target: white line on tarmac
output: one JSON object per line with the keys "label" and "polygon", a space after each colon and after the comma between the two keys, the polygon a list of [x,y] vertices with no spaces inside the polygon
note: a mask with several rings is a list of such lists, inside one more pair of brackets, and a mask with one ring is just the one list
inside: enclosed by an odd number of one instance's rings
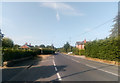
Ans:
{"label": "white line on tarmac", "polygon": [[60,75],[61,74],[57,73],[58,79],[61,80],[62,80]]}
{"label": "white line on tarmac", "polygon": [[56,66],[55,62],[54,61],[53,59],[53,65]]}
{"label": "white line on tarmac", "polygon": [[113,75],[118,76],[120,75],[107,71],[102,69],[97,69],[99,68],[86,64],[85,63],[86,66],[94,68],[101,71],[106,72]]}
{"label": "white line on tarmac", "polygon": [[57,68],[55,67],[56,72],[57,70]]}
{"label": "white line on tarmac", "polygon": [[54,59],[53,61],[53,65],[54,63],[55,70],[57,73],[58,80],[62,80],[60,74],[58,72]]}
{"label": "white line on tarmac", "polygon": [[[87,66],[90,67],[91,67],[104,72],[117,76],[120,76],[120,75],[107,71],[102,69],[98,69],[98,68],[90,65],[81,63],[82,64]],[[74,61],[78,63],[80,63],[79,61],[72,59]],[[70,58],[69,57],[69,59],[70,59]]]}
{"label": "white line on tarmac", "polygon": [[[99,68],[86,64],[85,63],[86,66],[91,67],[104,72],[117,76],[119,76],[119,75],[108,71],[101,69],[97,69]],[[80,63],[79,61],[72,59],[74,61]]]}

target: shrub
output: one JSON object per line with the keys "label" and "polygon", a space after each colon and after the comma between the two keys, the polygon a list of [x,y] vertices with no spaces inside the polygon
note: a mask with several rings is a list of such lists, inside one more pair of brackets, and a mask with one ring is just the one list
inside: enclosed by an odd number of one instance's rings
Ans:
{"label": "shrub", "polygon": [[81,50],[79,50],[79,55],[85,55],[85,50],[83,49]]}
{"label": "shrub", "polygon": [[75,55],[79,55],[79,49],[74,47],[73,49],[72,47],[72,50]]}
{"label": "shrub", "polygon": [[17,49],[19,50],[13,49],[4,49],[3,52],[3,60],[6,61],[18,59],[31,56],[35,56],[36,55],[35,52],[36,51],[28,50]]}
{"label": "shrub", "polygon": [[96,58],[109,60],[114,61],[118,61],[119,60],[120,61],[119,57],[120,59],[120,50],[119,46],[120,38],[119,40],[117,36],[116,38],[109,38],[101,40],[96,40],[85,44],[85,54],[86,56]]}
{"label": "shrub", "polygon": [[56,52],[54,50],[50,49],[42,49],[44,55],[45,54],[54,54]]}
{"label": "shrub", "polygon": [[[33,50],[27,49],[17,49],[5,48],[7,49],[3,49],[2,53],[3,51],[3,59],[4,61],[8,61],[22,58],[27,57],[33,56],[33,57],[37,55],[40,55],[41,54],[41,50],[39,49],[31,49]],[[43,50],[43,54],[51,54],[55,53],[55,51],[50,49],[43,49],[42,52]]]}

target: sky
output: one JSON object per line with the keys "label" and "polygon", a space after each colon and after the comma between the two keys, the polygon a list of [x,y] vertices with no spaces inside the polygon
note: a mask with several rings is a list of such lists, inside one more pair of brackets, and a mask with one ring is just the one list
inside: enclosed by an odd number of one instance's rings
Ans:
{"label": "sky", "polygon": [[30,43],[33,45],[40,45],[42,44],[49,45],[53,44],[56,47],[61,47],[67,42],[69,42],[73,47],[77,41],[82,41],[85,39],[88,41],[98,39],[103,39],[109,36],[111,28],[113,28],[112,25],[114,24],[113,19],[117,14],[118,10],[118,3],[116,2],[59,2],[55,3],[35,2],[3,2],[2,5],[2,25],[1,29],[6,38],[7,37],[11,38],[14,42],[16,44],[22,45],[26,43]]}

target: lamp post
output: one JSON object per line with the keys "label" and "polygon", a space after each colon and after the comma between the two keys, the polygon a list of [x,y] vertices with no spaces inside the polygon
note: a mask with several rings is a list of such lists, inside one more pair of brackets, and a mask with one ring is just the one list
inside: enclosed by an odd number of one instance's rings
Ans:
{"label": "lamp post", "polygon": [[1,61],[0,59],[0,64],[3,68],[3,61],[2,48],[2,39],[4,36],[5,35],[1,33],[1,28],[0,31],[0,57]]}

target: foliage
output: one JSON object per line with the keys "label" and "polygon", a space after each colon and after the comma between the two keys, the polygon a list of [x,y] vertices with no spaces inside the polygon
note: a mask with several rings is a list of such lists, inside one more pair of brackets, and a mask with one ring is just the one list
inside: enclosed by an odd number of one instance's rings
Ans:
{"label": "foliage", "polygon": [[41,50],[43,50],[43,54],[54,54],[56,52],[54,50],[45,48],[43,49]]}
{"label": "foliage", "polygon": [[112,29],[109,31],[111,32],[110,37],[114,37],[118,36],[118,16],[115,17],[113,22],[115,22],[115,24],[114,24]]}
{"label": "foliage", "polygon": [[46,45],[42,44],[41,43],[40,48],[45,48],[45,46]]}
{"label": "foliage", "polygon": [[19,50],[15,49],[4,49],[3,52],[3,59],[4,61],[8,61],[22,58],[31,56],[35,56],[36,55],[34,51],[30,50],[26,50],[18,49]]}
{"label": "foliage", "polygon": [[56,48],[52,45],[54,44],[50,45],[47,45],[46,48],[50,49],[54,49]]}
{"label": "foliage", "polygon": [[17,44],[16,44],[12,47],[15,49],[17,49],[21,46]]}
{"label": "foliage", "polygon": [[85,55],[85,50],[83,49],[79,50],[78,48],[74,47],[73,46],[72,52],[76,55]]}
{"label": "foliage", "polygon": [[75,55],[79,55],[79,49],[75,47],[73,47],[72,51]]}
{"label": "foliage", "polygon": [[120,51],[120,47],[119,49],[120,43],[119,45],[120,39],[117,38],[119,37],[115,37],[113,38],[109,38],[101,40],[95,40],[91,42],[87,43],[86,42],[85,48],[85,52],[86,56],[96,58],[109,60],[113,61],[117,61],[118,59],[119,57],[120,59],[120,53],[119,55]]}
{"label": "foliage", "polygon": [[13,47],[14,43],[13,42],[10,38],[4,37],[2,40],[2,47],[5,48],[9,48]]}
{"label": "foliage", "polygon": [[85,51],[86,50],[83,49],[79,50],[79,55],[85,55]]}
{"label": "foliage", "polygon": [[63,48],[65,52],[67,52],[71,51],[71,47],[69,43],[67,41],[66,44],[64,44]]}
{"label": "foliage", "polygon": [[[28,49],[15,49],[11,48],[13,49],[9,48],[5,48],[7,49],[3,49],[2,53],[3,51],[3,59],[4,61],[8,61],[22,58],[27,57],[33,56],[33,57],[37,55],[40,55],[41,54],[41,50],[39,49],[30,49],[32,50]],[[55,51],[50,49],[41,49],[43,50],[43,54],[51,54],[55,53]]]}

